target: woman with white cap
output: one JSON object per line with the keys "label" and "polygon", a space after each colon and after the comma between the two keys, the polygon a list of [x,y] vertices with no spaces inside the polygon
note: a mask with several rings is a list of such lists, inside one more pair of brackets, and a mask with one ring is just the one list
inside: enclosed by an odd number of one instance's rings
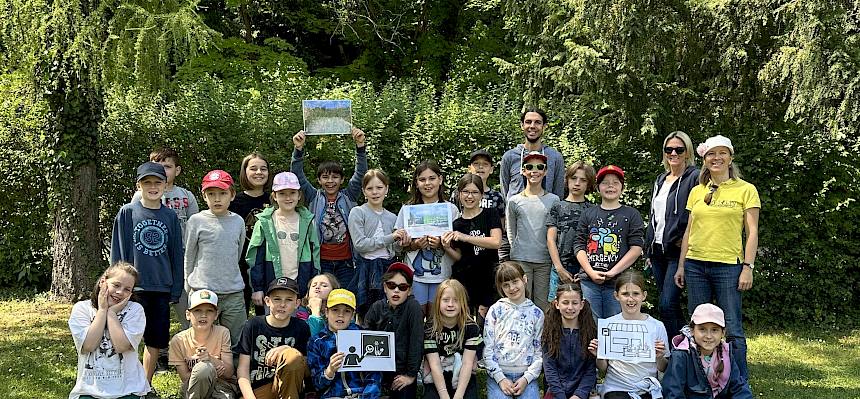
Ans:
{"label": "woman with white cap", "polygon": [[682,243],[675,283],[680,287],[688,286],[688,309],[694,309],[701,304],[713,301],[725,312],[727,342],[732,344],[732,355],[736,359],[742,378],[748,381],[748,372],[746,358],[747,347],[742,324],[742,292],[752,288],[754,263],[758,246],[758,222],[761,203],[755,186],[741,179],[739,170],[734,161],[734,149],[730,140],[724,136],[718,135],[708,139],[697,148],[697,153],[705,159],[699,178],[699,183],[690,193],[686,207],[691,212]]}

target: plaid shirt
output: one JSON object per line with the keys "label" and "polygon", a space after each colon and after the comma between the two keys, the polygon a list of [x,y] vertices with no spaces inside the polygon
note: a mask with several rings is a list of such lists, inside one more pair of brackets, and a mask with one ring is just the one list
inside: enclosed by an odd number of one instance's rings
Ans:
{"label": "plaid shirt", "polygon": [[[376,399],[380,397],[382,372],[337,372],[333,380],[328,380],[323,373],[329,364],[330,358],[336,351],[336,333],[331,331],[327,326],[308,344],[308,363],[315,387],[321,392],[320,399],[334,398]],[[360,329],[353,321],[347,329],[354,330]]]}

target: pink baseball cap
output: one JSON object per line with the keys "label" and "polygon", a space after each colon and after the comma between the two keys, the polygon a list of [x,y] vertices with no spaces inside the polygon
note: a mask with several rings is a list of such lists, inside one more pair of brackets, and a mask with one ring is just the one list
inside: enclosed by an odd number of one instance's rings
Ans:
{"label": "pink baseball cap", "polygon": [[692,323],[698,325],[706,323],[714,323],[725,329],[725,324],[724,311],[717,306],[709,303],[705,303],[696,307],[696,308],[691,317]]}
{"label": "pink baseball cap", "polygon": [[206,174],[207,175],[203,178],[202,187],[202,191],[208,188],[215,187],[223,190],[227,190],[233,185],[234,181],[230,174],[222,170],[212,170]]}
{"label": "pink baseball cap", "polygon": [[286,189],[300,189],[300,185],[297,177],[294,173],[290,172],[281,172],[276,175],[273,180],[272,191],[275,192],[280,191]]}

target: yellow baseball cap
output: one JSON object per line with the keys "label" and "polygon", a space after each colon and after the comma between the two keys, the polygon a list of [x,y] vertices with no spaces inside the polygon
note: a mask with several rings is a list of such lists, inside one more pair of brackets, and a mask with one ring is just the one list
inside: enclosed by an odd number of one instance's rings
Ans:
{"label": "yellow baseball cap", "polygon": [[350,291],[345,289],[336,289],[331,291],[328,297],[326,305],[329,308],[336,306],[334,305],[342,304],[346,305],[354,309],[356,308],[356,298],[354,294]]}

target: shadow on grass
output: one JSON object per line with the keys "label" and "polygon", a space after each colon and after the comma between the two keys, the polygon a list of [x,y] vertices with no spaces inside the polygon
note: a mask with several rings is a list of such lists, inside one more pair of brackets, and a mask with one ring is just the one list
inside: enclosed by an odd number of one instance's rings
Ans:
{"label": "shadow on grass", "polygon": [[771,364],[750,364],[751,384],[754,395],[759,398],[790,399],[795,398],[799,399],[816,398],[855,398],[860,397],[860,388],[853,388],[822,386],[821,382],[826,376],[823,372],[801,363],[795,362],[793,363]]}

